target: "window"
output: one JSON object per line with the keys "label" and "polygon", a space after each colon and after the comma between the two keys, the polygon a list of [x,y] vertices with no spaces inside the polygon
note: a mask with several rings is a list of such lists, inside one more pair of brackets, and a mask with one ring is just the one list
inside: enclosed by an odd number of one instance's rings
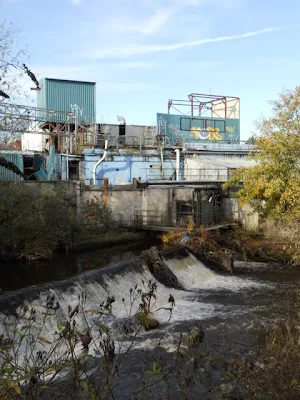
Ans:
{"label": "window", "polygon": [[183,131],[189,131],[193,128],[201,130],[208,130],[208,128],[214,129],[218,129],[220,133],[225,133],[226,131],[226,122],[225,120],[213,119],[195,118],[184,117],[180,118],[180,130]]}
{"label": "window", "polygon": [[225,133],[226,131],[226,122],[223,120],[216,120],[214,121],[215,123],[215,128],[219,129],[220,132]]}
{"label": "window", "polygon": [[180,130],[183,131],[190,131],[191,129],[191,118],[180,118]]}
{"label": "window", "polygon": [[205,127],[205,121],[204,119],[194,118],[192,120],[192,126],[193,128],[204,129]]}

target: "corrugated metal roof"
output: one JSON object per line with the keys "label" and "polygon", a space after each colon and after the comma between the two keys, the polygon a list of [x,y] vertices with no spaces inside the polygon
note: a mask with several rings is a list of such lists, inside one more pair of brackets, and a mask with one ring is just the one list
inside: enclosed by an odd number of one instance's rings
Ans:
{"label": "corrugated metal roof", "polygon": [[[18,167],[20,171],[24,173],[24,169],[23,156],[22,152],[14,151],[0,151],[0,157],[4,158],[8,161],[13,163]],[[0,166],[0,181],[19,181],[23,180],[23,177],[18,175],[12,171],[2,166]]]}
{"label": "corrugated metal roof", "polygon": [[90,84],[94,84],[95,86],[96,82],[90,81],[73,80],[65,79],[49,78],[48,78],[45,78],[45,79],[53,81],[62,82],[72,82],[79,83]]}

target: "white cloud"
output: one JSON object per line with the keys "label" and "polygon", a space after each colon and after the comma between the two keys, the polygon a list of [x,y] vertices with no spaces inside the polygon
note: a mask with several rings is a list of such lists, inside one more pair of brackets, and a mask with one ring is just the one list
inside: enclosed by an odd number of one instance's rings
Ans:
{"label": "white cloud", "polygon": [[240,34],[203,39],[195,41],[183,42],[165,45],[166,44],[146,45],[125,45],[119,48],[111,49],[113,48],[98,50],[94,49],[88,54],[82,54],[83,58],[87,56],[92,59],[119,58],[152,53],[173,51],[181,49],[199,46],[211,43],[215,43],[228,41],[239,40],[260,35],[267,33],[273,32],[282,29],[279,27],[271,27],[263,29]]}
{"label": "white cloud", "polygon": [[175,14],[176,10],[175,8],[157,8],[154,14],[147,19],[141,22],[136,23],[136,19],[134,22],[126,22],[125,24],[119,20],[114,23],[115,27],[121,30],[126,31],[140,32],[144,35],[152,35],[157,33],[170,21],[171,17]]}
{"label": "white cloud", "polygon": [[141,32],[146,35],[150,35],[159,32],[169,21],[174,14],[175,13],[175,9],[169,8],[160,8],[158,9],[157,9],[153,16],[147,21],[146,22],[142,28]]}
{"label": "white cloud", "polygon": [[[125,2],[123,7],[118,8],[117,18],[115,15],[109,22],[109,27],[112,28],[113,32],[123,31],[132,32],[138,32],[145,36],[148,36],[156,34],[161,31],[173,22],[172,27],[174,28],[183,17],[190,14],[188,10],[192,8],[194,13],[201,9],[203,14],[202,8],[206,6],[210,8],[210,14],[206,16],[206,19],[211,18],[211,13],[217,11],[228,8],[231,3],[236,3],[236,0],[214,0],[212,3],[211,0],[164,0],[164,3],[160,0],[142,0],[140,6],[131,6]],[[239,0],[240,3],[246,0]],[[143,11],[141,16],[139,11]]]}
{"label": "white cloud", "polygon": [[78,6],[81,5],[81,0],[70,0],[70,1],[74,6]]}

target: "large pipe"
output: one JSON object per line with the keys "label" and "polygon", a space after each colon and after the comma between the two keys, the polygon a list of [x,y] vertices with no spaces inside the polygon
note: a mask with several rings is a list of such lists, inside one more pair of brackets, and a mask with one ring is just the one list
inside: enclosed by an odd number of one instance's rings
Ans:
{"label": "large pipe", "polygon": [[162,177],[164,180],[164,162],[163,153],[163,149],[161,146],[161,167]]}
{"label": "large pipe", "polygon": [[106,157],[107,154],[108,140],[105,140],[105,147],[104,152],[102,156],[98,162],[94,165],[93,170],[93,184],[96,185],[96,172],[97,168],[102,162]]}
{"label": "large pipe", "polygon": [[180,164],[180,149],[175,149],[176,157],[176,181],[179,181],[180,179],[179,180]]}

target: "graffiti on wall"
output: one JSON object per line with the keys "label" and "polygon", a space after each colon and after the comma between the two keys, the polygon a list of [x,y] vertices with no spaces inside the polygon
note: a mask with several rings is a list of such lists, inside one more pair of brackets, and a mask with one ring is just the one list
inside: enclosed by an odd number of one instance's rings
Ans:
{"label": "graffiti on wall", "polygon": [[234,142],[240,140],[240,121],[237,119],[224,119],[224,120],[205,117],[206,118],[197,118],[178,115],[164,114],[157,114],[157,124],[158,134],[167,136],[169,139],[171,144],[175,145],[185,141],[196,140],[200,140],[204,142],[217,141],[227,141]]}

